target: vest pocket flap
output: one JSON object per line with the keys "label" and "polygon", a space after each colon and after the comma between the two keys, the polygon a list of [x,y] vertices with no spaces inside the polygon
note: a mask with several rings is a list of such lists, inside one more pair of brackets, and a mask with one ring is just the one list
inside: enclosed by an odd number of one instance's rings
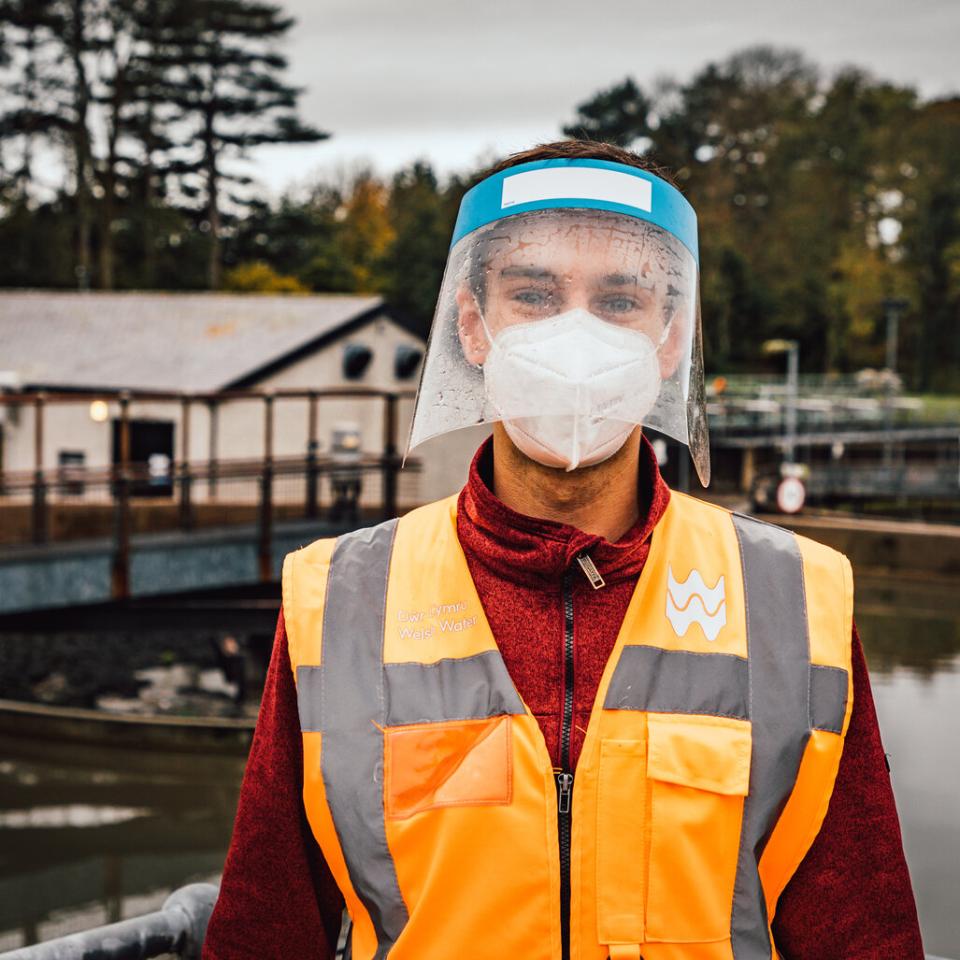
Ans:
{"label": "vest pocket flap", "polygon": [[477,720],[433,723],[385,729],[385,807],[388,818],[405,818],[422,811],[447,806],[509,803],[512,795],[512,724],[509,715]]}
{"label": "vest pocket flap", "polygon": [[645,887],[644,852],[647,822],[645,770],[646,744],[641,740],[602,739],[597,791],[597,934],[601,944],[643,943],[644,937],[644,909]]}
{"label": "vest pocket flap", "polygon": [[751,754],[751,726],[749,721],[722,717],[649,713],[648,718],[648,748],[647,771],[651,779],[728,795],[746,796],[748,792]]}

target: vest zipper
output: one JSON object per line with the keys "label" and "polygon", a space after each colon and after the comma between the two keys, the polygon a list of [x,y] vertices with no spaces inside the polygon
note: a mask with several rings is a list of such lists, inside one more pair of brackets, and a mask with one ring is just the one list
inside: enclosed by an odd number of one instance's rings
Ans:
{"label": "vest zipper", "polygon": [[560,770],[556,772],[556,779],[558,799],[558,833],[559,839],[562,960],[570,960],[570,902],[571,894],[570,871],[571,846],[572,794],[574,778],[570,762],[570,746],[574,701],[574,611],[572,591],[573,570],[567,570],[563,576],[562,593],[564,612],[564,699],[560,738]]}
{"label": "vest zipper", "polygon": [[[558,803],[558,833],[559,841],[562,960],[570,960],[570,917],[571,879],[570,875],[573,774],[570,748],[574,706],[574,614],[573,591],[574,567],[564,573],[562,584],[562,596],[564,612],[564,701],[560,734],[559,769],[555,771]],[[599,589],[606,584],[588,553],[585,551],[575,557],[580,568],[594,589]]]}

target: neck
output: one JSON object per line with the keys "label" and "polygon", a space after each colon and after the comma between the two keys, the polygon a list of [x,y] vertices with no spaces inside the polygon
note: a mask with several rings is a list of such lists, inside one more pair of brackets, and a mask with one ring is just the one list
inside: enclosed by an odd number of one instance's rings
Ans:
{"label": "neck", "polygon": [[635,524],[639,516],[637,493],[641,432],[638,426],[617,453],[601,463],[571,471],[544,466],[530,459],[513,444],[500,422],[494,424],[494,493],[505,504],[518,513],[566,524],[615,543]]}

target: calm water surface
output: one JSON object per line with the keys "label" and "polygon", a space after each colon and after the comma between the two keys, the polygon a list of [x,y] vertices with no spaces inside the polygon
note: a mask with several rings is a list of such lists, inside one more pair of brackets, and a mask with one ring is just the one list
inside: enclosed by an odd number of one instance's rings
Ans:
{"label": "calm water surface", "polygon": [[927,953],[960,959],[960,585],[898,579],[894,581],[860,577],[857,583],[856,615],[871,671],[873,692],[903,830],[904,844],[916,895]]}
{"label": "calm water surface", "polygon": [[[0,739],[0,951],[158,908],[171,889],[186,882],[216,879],[227,847],[243,765],[242,759],[57,746],[51,743]],[[960,590],[955,584],[860,578],[857,583],[857,617],[871,669],[873,688],[896,795],[928,953],[960,960]]]}

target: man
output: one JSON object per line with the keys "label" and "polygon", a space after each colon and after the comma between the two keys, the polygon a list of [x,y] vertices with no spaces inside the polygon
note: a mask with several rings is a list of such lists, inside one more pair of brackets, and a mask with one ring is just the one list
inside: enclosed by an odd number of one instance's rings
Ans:
{"label": "man", "polygon": [[366,531],[311,545],[286,557],[277,639],[221,889],[204,950],[207,958],[332,957],[345,904],[350,916],[349,949],[354,960],[505,957],[676,960],[922,957],[920,934],[862,653],[852,621],[852,585],[846,558],[816,544],[666,489],[641,423],[687,442],[701,478],[709,479],[699,328],[695,216],[678,192],[634,155],[603,144],[563,142],[518,155],[495,169],[464,198],[431,336],[412,427],[411,444],[472,423],[492,421],[494,437],[480,448],[459,496]]}

